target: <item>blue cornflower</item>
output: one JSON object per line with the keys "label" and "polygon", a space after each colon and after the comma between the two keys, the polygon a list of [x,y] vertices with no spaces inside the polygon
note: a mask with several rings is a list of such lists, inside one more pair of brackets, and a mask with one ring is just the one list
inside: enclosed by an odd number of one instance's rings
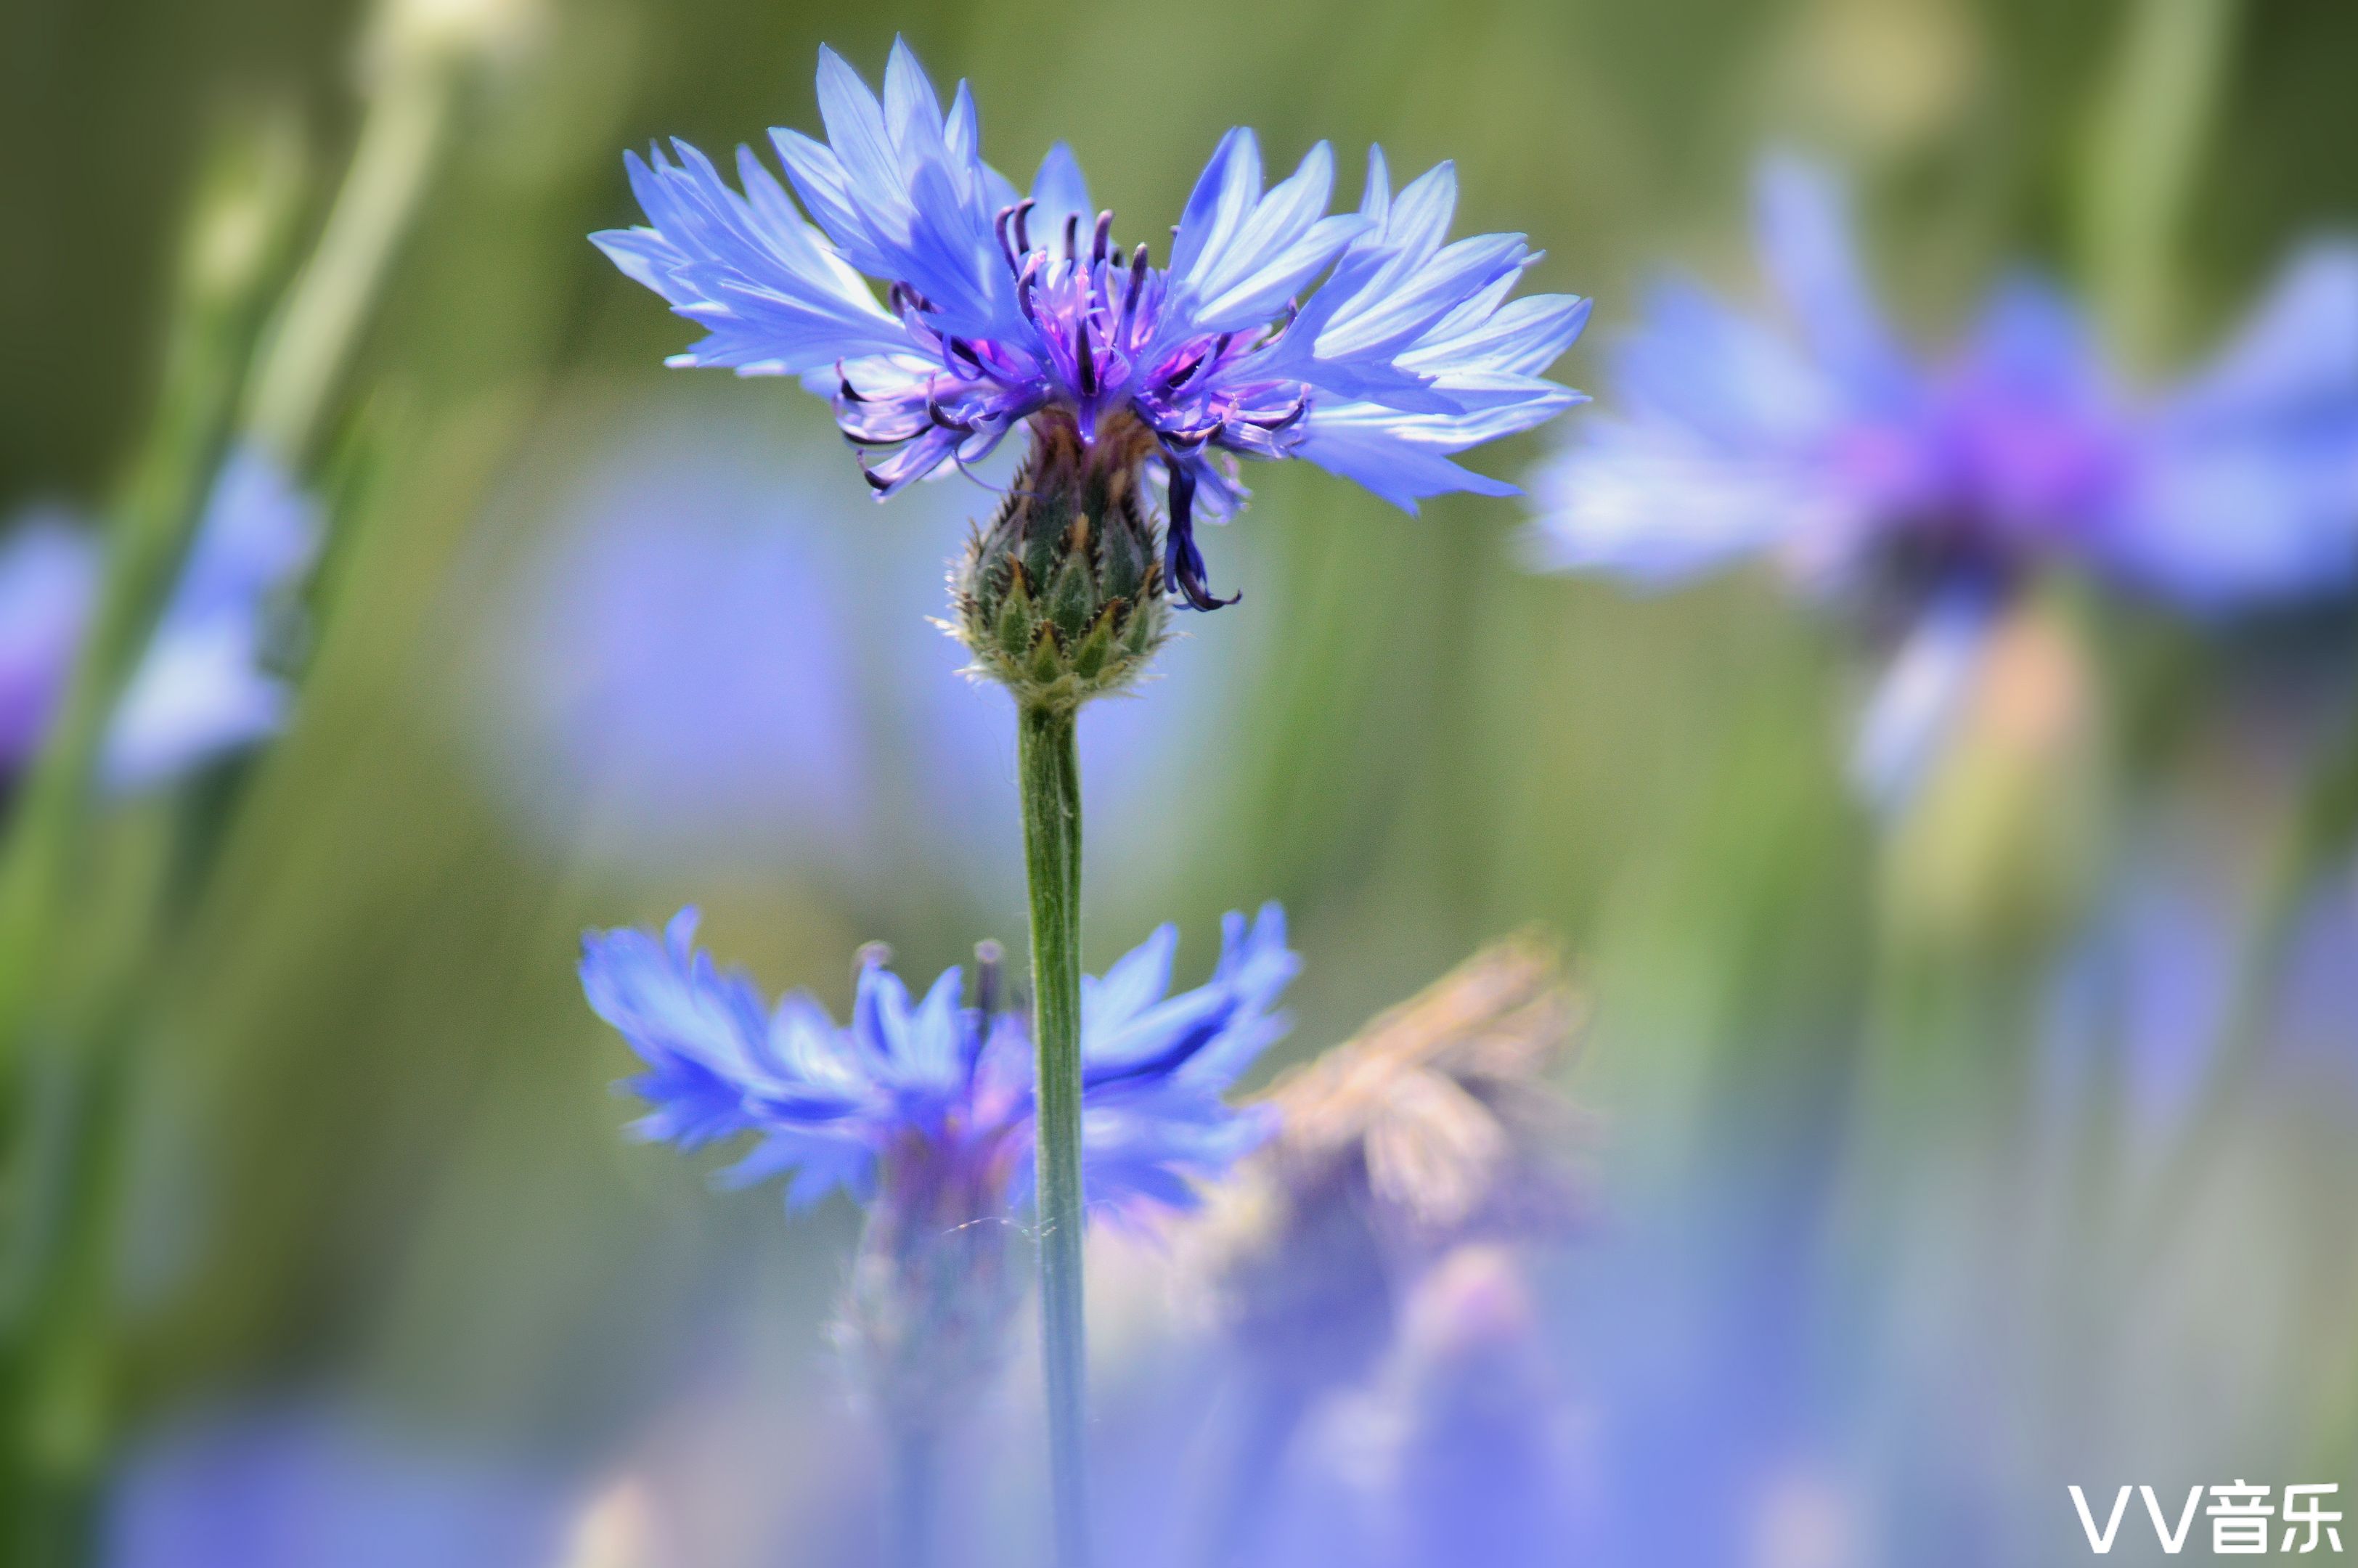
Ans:
{"label": "blue cornflower", "polygon": [[2127,592],[2207,617],[2347,591],[2358,576],[2358,246],[2320,243],[2297,255],[2250,320],[2210,365],[2166,391],[2134,394],[2105,361],[2079,309],[2048,285],[2019,275],[1999,287],[1959,351],[1939,361],[1912,357],[1880,315],[1856,254],[1838,184],[1823,170],[1787,158],[1764,163],[1756,189],[1761,262],[1790,321],[1756,320],[1682,281],[1665,285],[1617,357],[1620,416],[1591,421],[1540,476],[1536,557],[1551,568],[1605,571],[1646,585],[1670,584],[1745,555],[1774,555],[1812,589],[1899,605],[1921,633],[1870,718],[1860,766],[1872,784],[1912,752],[1901,740],[1953,706],[1953,684],[2016,584],[2040,568],[2073,568]]}
{"label": "blue cornflower", "polygon": [[[817,84],[827,142],[780,128],[771,138],[810,222],[750,149],[739,149],[740,192],[692,146],[626,160],[648,226],[592,236],[617,265],[710,334],[671,363],[798,376],[833,400],[838,424],[854,443],[890,453],[864,469],[881,495],[951,464],[975,463],[1027,419],[1072,421],[1085,447],[1137,448],[1167,492],[1166,577],[1190,604],[1213,607],[1191,524],[1232,514],[1245,497],[1226,455],[1308,459],[1413,512],[1418,498],[1453,491],[1514,492],[1449,460],[1454,453],[1538,424],[1579,399],[1542,375],[1585,322],[1588,302],[1570,296],[1508,297],[1534,255],[1519,234],[1444,241],[1456,203],[1455,170],[1444,162],[1393,196],[1380,149],[1370,149],[1366,194],[1357,214],[1328,214],[1335,158],[1324,142],[1268,191],[1253,132],[1230,130],[1197,183],[1159,269],[1143,243],[1124,254],[1066,146],[1051,147],[1026,197],[982,159],[975,103],[962,82],[946,114],[913,53],[896,41],[880,100],[838,55],[822,49]],[[865,278],[888,285],[881,307]]]}
{"label": "blue cornflower", "polygon": [[[839,1027],[806,992],[790,993],[772,1011],[743,976],[721,970],[692,943],[698,914],[685,909],[660,936],[627,928],[587,936],[580,975],[591,1008],[623,1033],[648,1068],[626,1085],[651,1107],[633,1132],[688,1148],[751,1133],[759,1144],[722,1179],[741,1186],[792,1170],[788,1203],[806,1206],[837,1186],[954,1222],[991,1218],[1022,1200],[1033,1155],[1033,1065],[1027,1015],[997,1006],[996,966],[985,961],[977,1005],[964,1005],[961,971],[950,968],[917,1000],[873,955],[862,962],[850,1023]],[[1177,934],[1167,925],[1083,989],[1084,1138],[1090,1201],[1121,1212],[1147,1204],[1192,1206],[1196,1181],[1218,1175],[1267,1134],[1265,1113],[1229,1107],[1221,1096],[1289,1024],[1271,1006],[1299,966],[1286,946],[1283,913],[1272,903],[1249,925],[1240,914],[1225,917],[1223,955],[1212,978],[1199,989],[1166,997]]]}
{"label": "blue cornflower", "polygon": [[[317,551],[317,511],[274,461],[251,447],[233,450],[217,479],[173,592],[111,720],[100,762],[100,781],[110,792],[133,793],[166,783],[271,735],[283,725],[290,696],[287,683],[268,669],[271,602],[302,575]],[[36,751],[65,687],[99,587],[99,546],[90,532],[43,515],[23,524],[0,549],[0,775],[16,772]]]}

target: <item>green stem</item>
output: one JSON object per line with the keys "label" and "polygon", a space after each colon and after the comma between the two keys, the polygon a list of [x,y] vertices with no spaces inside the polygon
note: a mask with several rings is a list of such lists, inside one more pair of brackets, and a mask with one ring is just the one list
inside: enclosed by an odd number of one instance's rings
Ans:
{"label": "green stem", "polygon": [[88,1222],[94,1216],[111,1216],[121,1200],[128,1132],[124,1113],[134,1035],[128,1009],[98,1026],[99,1040],[73,1054],[41,1057],[30,1099],[33,1146],[18,1151],[16,1177],[29,1185],[26,1233],[11,1237],[6,1340],[0,1356],[0,1379],[9,1419],[7,1464],[0,1473],[0,1516],[16,1521],[7,1562],[35,1568],[89,1561],[82,1545],[110,1429],[114,1390],[109,1346],[113,1320],[113,1227]]}
{"label": "green stem", "polygon": [[369,109],[352,163],[311,256],[287,295],[259,354],[243,423],[247,432],[286,467],[300,469],[332,404],[332,394],[415,216],[428,178],[449,137],[457,87],[454,63],[437,58],[410,63],[384,84]]}
{"label": "green stem", "polygon": [[2126,15],[2125,31],[2107,89],[2096,105],[2086,146],[2078,209],[2081,254],[2116,346],[2138,369],[2149,371],[2166,353],[2169,323],[2177,301],[2176,254],[2206,145],[2222,100],[2239,21],[2240,0],[2137,0]]}
{"label": "green stem", "polygon": [[1083,1288],[1084,1201],[1081,1149],[1080,964],[1079,939],[1080,800],[1075,711],[1027,706],[1019,714],[1020,777],[1030,904],[1037,1069],[1037,1204],[1040,1235],[1043,1337],[1056,1564],[1061,1568],[1084,1568],[1088,1559],[1084,1442],[1086,1400]]}

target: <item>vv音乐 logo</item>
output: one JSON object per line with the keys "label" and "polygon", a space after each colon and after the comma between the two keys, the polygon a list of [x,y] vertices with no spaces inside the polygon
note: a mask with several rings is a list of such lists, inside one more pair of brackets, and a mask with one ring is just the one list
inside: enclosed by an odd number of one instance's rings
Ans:
{"label": "vv\u97f3\u4e50 logo", "polygon": [[[2082,1488],[2075,1484],[2067,1488],[2093,1552],[2108,1555],[2118,1541],[2133,1490],[2142,1497],[2145,1511],[2165,1553],[2177,1554],[2185,1549],[2206,1489],[2213,1500],[2204,1514],[2211,1521],[2210,1551],[2218,1555],[2266,1555],[2271,1552],[2305,1553],[2343,1551],[2338,1527],[2342,1513],[2323,1507],[2339,1490],[2338,1484],[2289,1485],[2283,1488],[2281,1510],[2270,1503],[2271,1487],[2246,1484],[2240,1478],[2231,1484],[2191,1487],[2173,1518],[2152,1487],[2120,1486],[2101,1525]],[[2282,1524],[2282,1538],[2272,1541],[2272,1525]]]}

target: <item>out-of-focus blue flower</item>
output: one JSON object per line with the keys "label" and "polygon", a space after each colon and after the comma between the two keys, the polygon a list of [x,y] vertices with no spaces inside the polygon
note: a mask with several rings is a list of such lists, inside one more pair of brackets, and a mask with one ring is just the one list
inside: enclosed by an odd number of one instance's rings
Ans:
{"label": "out-of-focus blue flower", "polygon": [[0,777],[11,776],[30,761],[49,726],[70,674],[95,582],[96,555],[87,537],[63,517],[45,513],[24,519],[0,545]]}
{"label": "out-of-focus blue flower", "polygon": [[[302,575],[317,551],[319,530],[316,509],[275,462],[253,448],[233,451],[216,480],[176,587],[113,717],[100,763],[101,782],[110,792],[134,793],[157,786],[274,733],[283,724],[290,697],[287,683],[268,669],[271,600]],[[0,551],[0,771],[13,772],[30,759],[57,708],[95,600],[100,566],[98,543],[88,532],[46,515],[21,526]]]}
{"label": "out-of-focus blue flower", "polygon": [[563,1562],[573,1498],[556,1480],[515,1464],[420,1447],[323,1411],[296,1410],[251,1412],[187,1424],[136,1450],[110,1502],[100,1561],[113,1568],[555,1568]]}
{"label": "out-of-focus blue flower", "polygon": [[[611,825],[611,836],[635,858],[675,866],[702,850],[741,866],[748,857],[782,849],[800,860],[858,861],[879,782],[858,698],[862,650],[875,633],[860,613],[862,584],[839,566],[824,531],[859,495],[845,496],[798,458],[802,444],[640,412],[555,494],[553,523],[502,515],[495,535],[536,535],[525,554],[497,570],[498,586],[483,618],[491,641],[477,660],[493,673],[470,688],[496,699],[483,713],[485,743],[510,799],[578,847],[585,816]],[[905,634],[932,649],[947,642],[912,615]],[[549,503],[548,485],[527,481],[534,507]]]}
{"label": "out-of-focus blue flower", "polygon": [[[1191,604],[1211,606],[1191,521],[1231,514],[1245,495],[1221,454],[1310,460],[1412,511],[1418,498],[1457,490],[1511,494],[1511,487],[1458,467],[1451,455],[1543,421],[1578,398],[1542,375],[1584,325],[1588,302],[1566,295],[1508,298],[1532,255],[1521,235],[1485,235],[1444,244],[1456,199],[1454,169],[1442,164],[1393,196],[1380,150],[1371,150],[1366,194],[1357,214],[1329,214],[1334,155],[1322,142],[1289,178],[1264,191],[1260,151],[1249,129],[1231,130],[1213,156],[1174,231],[1166,267],[1114,243],[1110,212],[1092,212],[1078,162],[1062,143],[1049,150],[1026,197],[982,159],[975,103],[962,82],[946,114],[912,52],[896,41],[880,100],[838,54],[823,49],[817,81],[827,142],[780,128],[771,139],[811,223],[750,148],[737,157],[741,193],[687,143],[626,163],[649,225],[592,236],[617,265],[710,334],[671,362],[799,377],[833,398],[838,424],[855,443],[891,453],[865,468],[870,484],[885,495],[948,464],[976,463],[1028,417],[1051,409],[1076,421],[1085,441],[1131,440],[1142,426],[1169,498],[1168,577]],[[889,286],[880,307],[865,277]]]}
{"label": "out-of-focus blue flower", "polygon": [[231,452],[217,479],[177,586],[114,717],[101,766],[106,786],[124,793],[149,788],[275,733],[283,725],[291,698],[289,685],[268,668],[270,603],[308,568],[319,545],[318,511],[278,464],[253,446],[243,446]]}
{"label": "out-of-focus blue flower", "polygon": [[2298,255],[2246,325],[2208,366],[2169,390],[2137,395],[2121,384],[2073,304],[2038,280],[2017,276],[1998,287],[1960,350],[1938,361],[1913,357],[1882,318],[1855,254],[1839,187],[1825,171],[1786,158],[1764,163],[1757,190],[1761,261],[1787,319],[1748,317],[1684,281],[1667,283],[1617,356],[1618,416],[1590,422],[1540,473],[1533,557],[1547,568],[1603,571],[1645,586],[1669,585],[1744,556],[1772,555],[1807,587],[1914,625],[1863,726],[1852,772],[1868,795],[1886,805],[1904,795],[1958,705],[2008,591],[2035,570],[2061,566],[2206,618],[2343,592],[2358,579],[2358,246],[2318,244]]}
{"label": "out-of-focus blue flower", "polygon": [[[979,1213],[1000,1211],[1022,1194],[1032,1154],[1033,1057],[1026,1014],[997,1008],[987,983],[979,1006],[963,1005],[961,971],[948,969],[918,1000],[878,961],[862,967],[850,1024],[839,1027],[807,993],[790,993],[772,1011],[743,976],[720,970],[693,944],[694,910],[676,915],[662,937],[632,929],[589,935],[580,972],[591,1008],[624,1034],[649,1069],[627,1084],[652,1108],[633,1130],[688,1148],[751,1132],[760,1144],[723,1179],[740,1186],[792,1170],[788,1202],[805,1206],[839,1184],[861,1198],[913,1181],[961,1184]],[[1083,989],[1084,1136],[1090,1200],[1120,1211],[1143,1204],[1191,1206],[1196,1180],[1217,1175],[1268,1132],[1265,1116],[1228,1106],[1221,1096],[1288,1024],[1271,1007],[1297,968],[1279,907],[1271,903],[1249,925],[1239,914],[1225,917],[1222,959],[1206,986],[1167,997],[1176,929],[1166,925]]]}
{"label": "out-of-focus blue flower", "polygon": [[[972,656],[914,608],[943,581],[943,537],[968,516],[962,486],[919,486],[882,519],[812,404],[781,421],[708,385],[672,382],[620,415],[553,410],[547,456],[527,459],[485,520],[466,580],[481,593],[465,611],[471,633],[460,704],[487,783],[538,838],[670,877],[709,870],[827,879],[870,897],[918,884],[937,899],[945,878],[981,907],[1022,898],[1022,862],[1006,832],[1018,815],[1014,726],[1003,687],[955,676]],[[1217,803],[1192,782],[1239,743],[1230,698],[1269,654],[1268,635],[1248,625],[1230,637],[1174,639],[1159,655],[1152,702],[1098,702],[1079,726],[1086,815],[1097,837],[1087,878],[1129,913],[1174,870]],[[1252,573],[1257,553],[1248,540],[1239,568]]]}
{"label": "out-of-focus blue flower", "polygon": [[1574,1471],[1564,1438],[1568,1412],[1553,1372],[1525,1264],[1506,1248],[1463,1247],[1437,1262],[1417,1284],[1405,1314],[1392,1396],[1404,1427],[1393,1480],[1402,1538],[1401,1562],[1417,1568],[1475,1562],[1499,1568],[1562,1562],[1566,1554],[1568,1520],[1563,1504]]}
{"label": "out-of-focus blue flower", "polygon": [[1777,324],[1741,314],[1685,282],[1667,284],[1617,358],[1620,416],[1591,422],[1541,475],[1537,550],[1548,565],[1667,584],[1746,554],[1774,552],[1814,586],[1884,590],[1988,578],[2004,583],[2042,565],[2066,564],[2200,614],[2346,590],[2358,572],[2358,247],[2322,243],[2299,254],[2243,329],[2207,367],[2161,393],[2133,395],[2106,363],[2082,313],[2050,287],[2023,276],[2002,284],[1956,353],[1931,362],[1911,356],[1880,315],[1855,251],[1839,188],[1823,169],[1779,158],[1763,165],[1757,193],[1762,265],[1790,319]]}

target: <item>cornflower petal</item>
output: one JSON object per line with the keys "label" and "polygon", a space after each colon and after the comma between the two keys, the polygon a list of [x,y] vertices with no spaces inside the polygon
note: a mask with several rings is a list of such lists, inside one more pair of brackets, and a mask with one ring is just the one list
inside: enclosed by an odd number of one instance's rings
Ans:
{"label": "cornflower petal", "polygon": [[1053,145],[1040,165],[1029,194],[1033,206],[1027,216],[1027,232],[1040,243],[1055,249],[1070,223],[1077,232],[1087,232],[1095,220],[1083,171],[1070,146],[1061,141]]}
{"label": "cornflower petal", "polygon": [[1084,1031],[1094,1034],[1122,1027],[1167,992],[1177,940],[1176,925],[1167,924],[1156,929],[1145,942],[1116,962],[1101,979],[1091,979],[1084,985],[1082,996]]}
{"label": "cornflower petal", "polygon": [[1257,139],[1250,128],[1236,126],[1226,134],[1198,179],[1174,232],[1169,270],[1174,282],[1192,281],[1201,269],[1215,265],[1241,230],[1261,194],[1261,160]]}
{"label": "cornflower petal", "polygon": [[1910,377],[1904,356],[1877,308],[1855,245],[1844,191],[1825,170],[1792,156],[1772,156],[1760,169],[1755,187],[1756,219],[1764,269],[1792,312],[1815,355],[1840,380],[1860,396],[1891,395],[1908,386]]}

